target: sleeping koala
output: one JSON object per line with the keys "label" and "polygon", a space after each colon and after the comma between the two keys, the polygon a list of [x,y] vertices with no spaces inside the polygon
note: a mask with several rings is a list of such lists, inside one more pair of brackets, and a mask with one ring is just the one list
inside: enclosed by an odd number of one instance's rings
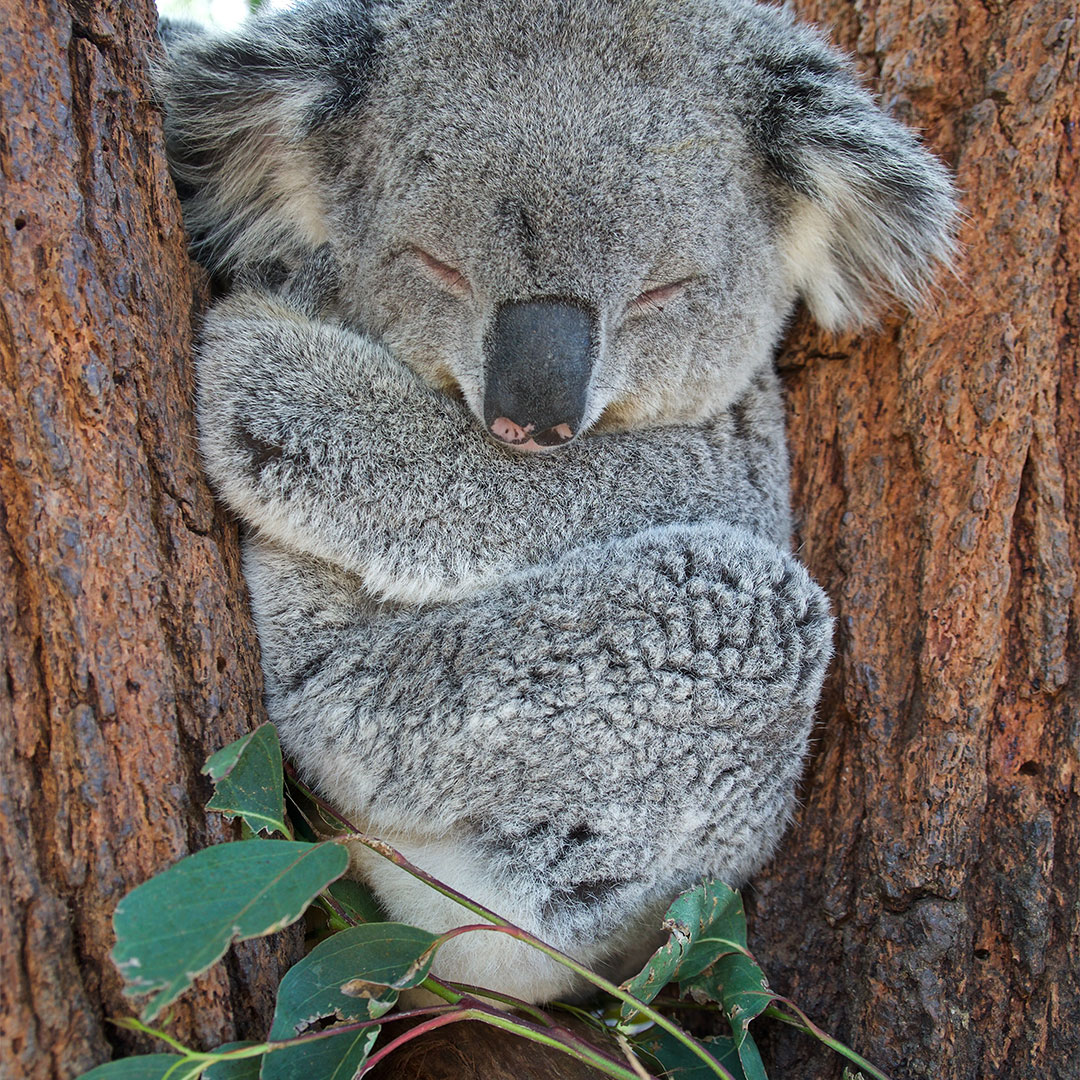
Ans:
{"label": "sleeping koala", "polygon": [[[791,555],[783,410],[771,357],[799,298],[827,328],[863,321],[884,294],[914,300],[951,245],[953,193],[944,169],[859,86],[849,63],[782,10],[737,0],[384,0],[314,0],[219,38],[173,28],[159,78],[171,161],[197,256],[234,286],[207,316],[198,358],[198,410],[205,466],[219,494],[247,525],[246,568],[262,648],[269,711],[302,775],[350,818],[450,884],[587,963],[620,977],[647,949],[670,897],[706,877],[739,885],[772,853],[789,815],[831,643],[826,598]],[[539,1002],[580,989],[566,969],[500,935],[459,937],[439,954],[437,974]],[[392,917],[440,931],[468,919],[460,908],[370,853],[359,864]]]}

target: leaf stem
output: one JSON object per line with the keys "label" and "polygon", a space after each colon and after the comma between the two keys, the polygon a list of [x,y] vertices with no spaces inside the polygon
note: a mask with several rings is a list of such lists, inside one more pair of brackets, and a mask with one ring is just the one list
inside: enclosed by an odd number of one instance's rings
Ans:
{"label": "leaf stem", "polygon": [[[537,949],[604,991],[632,1006],[636,1012],[644,1015],[669,1033],[724,1080],[735,1080],[724,1066],[700,1044],[671,1021],[615,984],[591,971],[575,960],[524,930],[501,919],[498,925],[475,924],[458,927],[444,933],[432,944],[431,949],[436,950],[445,942],[463,933],[482,931],[503,933]],[[409,862],[398,853],[394,852],[405,863]],[[379,841],[380,847],[389,847]]]}
{"label": "leaf stem", "polygon": [[353,927],[360,925],[358,921],[350,916],[345,910],[343,906],[330,894],[329,890],[324,890],[315,900],[327,910],[328,917],[338,917],[345,923],[347,927]]}
{"label": "leaf stem", "polygon": [[891,1080],[888,1076],[866,1059],[838,1039],[819,1027],[791,1000],[780,996],[774,996],[774,1000],[782,1003],[797,1015],[794,1017],[780,1009],[770,1006],[764,1010],[763,1015],[769,1016],[792,1026],[806,1034],[811,1035],[867,1072],[877,1080]]}
{"label": "leaf stem", "polygon": [[537,949],[597,987],[632,1006],[670,1034],[724,1080],[734,1080],[730,1072],[703,1047],[674,1023],[608,980],[594,973],[567,955],[513,924],[422,870],[389,844],[365,834],[296,778],[295,770],[289,765],[288,773],[294,782],[325,812],[350,831],[340,839],[361,843],[430,887],[493,924],[489,926],[476,926],[472,929],[496,930],[507,934]]}
{"label": "leaf stem", "polygon": [[536,1021],[550,1027],[559,1027],[552,1017],[538,1007],[521,999],[492,991],[486,988],[457,982],[443,982],[436,980],[442,986],[458,993],[458,1000],[464,995],[482,1000],[491,1000],[533,1017]]}
{"label": "leaf stem", "polygon": [[567,1037],[558,1037],[526,1021],[518,1020],[503,1012],[477,1002],[467,1008],[441,1015],[416,1026],[390,1042],[368,1059],[359,1075],[364,1075],[403,1044],[426,1033],[450,1024],[467,1020],[475,1020],[551,1047],[588,1064],[605,1074],[621,1080],[639,1080],[640,1074],[628,1069],[620,1062],[567,1033]]}

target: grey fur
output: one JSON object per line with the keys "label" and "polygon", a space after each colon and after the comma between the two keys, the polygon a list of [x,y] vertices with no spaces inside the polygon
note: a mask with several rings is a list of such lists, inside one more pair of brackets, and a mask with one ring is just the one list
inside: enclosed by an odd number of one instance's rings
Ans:
{"label": "grey fur", "polygon": [[[261,17],[229,39],[174,35],[159,76],[172,160],[198,252],[235,287],[208,315],[199,356],[199,420],[207,469],[220,494],[249,526],[246,557],[272,716],[303,773],[346,812],[467,892],[590,963],[624,967],[673,893],[710,874],[738,885],[772,852],[788,816],[829,651],[827,600],[790,554],[783,410],[770,358],[799,295],[827,326],[867,319],[885,292],[913,299],[950,247],[954,204],[945,170],[871,101],[841,57],[779,10],[736,0],[337,2]],[[484,437],[485,338],[501,305],[554,296],[587,308],[597,327],[584,436],[552,454],[519,456]],[[565,971],[506,942],[465,938],[439,956],[444,974],[538,1000],[576,990]],[[360,860],[393,916],[443,930],[462,915],[385,863]],[[678,282],[658,304],[642,293]]]}

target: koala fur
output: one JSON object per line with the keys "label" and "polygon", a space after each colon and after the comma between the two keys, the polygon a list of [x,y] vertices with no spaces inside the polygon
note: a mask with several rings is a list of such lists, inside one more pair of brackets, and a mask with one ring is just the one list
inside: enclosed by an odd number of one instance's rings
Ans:
{"label": "koala fur", "polygon": [[[198,411],[205,465],[218,493],[247,526],[245,564],[263,653],[268,709],[302,775],[351,818],[445,881],[578,958],[618,976],[648,947],[673,894],[709,876],[739,885],[772,853],[788,818],[831,645],[827,599],[791,554],[782,402],[771,357],[798,298],[827,328],[858,324],[890,293],[912,302],[951,249],[954,196],[945,170],[861,88],[848,62],[781,9],[738,0],[314,0],[217,37],[174,26],[158,76],[170,157],[196,254],[233,288],[207,315],[198,358]],[[458,937],[439,954],[437,974],[537,1001],[578,991],[567,970],[497,934]],[[359,865],[392,917],[441,931],[467,918],[462,910],[373,855]]]}

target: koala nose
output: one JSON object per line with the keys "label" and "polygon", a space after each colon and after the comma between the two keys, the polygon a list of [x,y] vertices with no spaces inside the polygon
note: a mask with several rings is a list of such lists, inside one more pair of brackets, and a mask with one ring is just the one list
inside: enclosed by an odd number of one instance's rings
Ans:
{"label": "koala nose", "polygon": [[486,427],[495,438],[520,450],[538,451],[561,445],[578,433],[585,412],[588,388],[595,357],[594,316],[585,305],[565,300],[541,300],[501,304],[485,343],[485,383],[484,416]]}

